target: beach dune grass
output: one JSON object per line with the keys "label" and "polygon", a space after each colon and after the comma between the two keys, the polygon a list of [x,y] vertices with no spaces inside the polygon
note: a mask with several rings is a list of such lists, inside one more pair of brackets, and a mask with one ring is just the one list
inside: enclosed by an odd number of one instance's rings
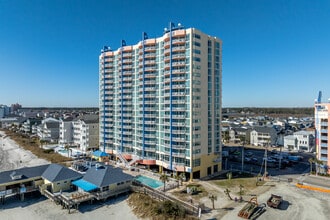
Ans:
{"label": "beach dune grass", "polygon": [[31,138],[28,136],[11,131],[7,130],[3,130],[9,138],[10,138],[15,141],[18,145],[24,149],[29,151],[39,158],[45,159],[46,160],[52,163],[56,163],[65,164],[69,161],[71,161],[71,159],[58,154],[51,151],[45,151],[44,149],[40,148],[39,141],[37,138]]}
{"label": "beach dune grass", "polygon": [[151,219],[155,220],[172,219],[178,219],[193,220],[198,219],[193,216],[187,215],[184,209],[177,204],[169,201],[161,201],[155,200],[145,194],[139,193],[133,193],[129,196],[128,203],[132,209],[134,214],[143,219]]}

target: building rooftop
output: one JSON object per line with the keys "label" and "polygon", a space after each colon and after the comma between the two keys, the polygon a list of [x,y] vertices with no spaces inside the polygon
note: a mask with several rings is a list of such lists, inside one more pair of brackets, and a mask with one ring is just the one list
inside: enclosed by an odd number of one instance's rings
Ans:
{"label": "building rooftop", "polygon": [[84,176],[83,179],[84,180],[95,185],[100,188],[103,187],[108,186],[115,183],[128,181],[133,179],[133,176],[129,175],[130,174],[123,173],[122,169],[118,168],[115,168],[109,165],[105,165],[107,166],[96,167],[98,166],[89,169]]}
{"label": "building rooftop", "polygon": [[57,164],[50,164],[44,172],[43,172],[42,176],[45,180],[46,179],[51,182],[56,182],[61,180],[72,179],[77,179],[82,177],[83,175],[75,171],[61,165]]}
{"label": "building rooftop", "polygon": [[46,164],[48,165],[43,165],[32,167],[25,167],[18,169],[1,172],[0,173],[0,184],[13,182],[19,180],[23,179],[27,179],[36,177],[40,176],[41,177],[43,173],[48,167],[50,165]]}

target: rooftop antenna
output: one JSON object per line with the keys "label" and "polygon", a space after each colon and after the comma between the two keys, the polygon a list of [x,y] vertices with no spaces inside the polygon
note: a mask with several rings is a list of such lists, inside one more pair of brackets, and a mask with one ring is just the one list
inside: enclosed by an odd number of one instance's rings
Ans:
{"label": "rooftop antenna", "polygon": [[321,103],[322,95],[322,91],[319,91],[318,100],[317,98],[317,103]]}

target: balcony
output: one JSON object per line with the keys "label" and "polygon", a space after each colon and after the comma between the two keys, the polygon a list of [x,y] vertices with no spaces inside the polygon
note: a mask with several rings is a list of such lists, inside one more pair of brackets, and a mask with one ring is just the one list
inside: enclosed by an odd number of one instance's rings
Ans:
{"label": "balcony", "polygon": [[185,122],[172,122],[172,126],[178,126],[179,127],[186,126]]}
{"label": "balcony", "polygon": [[179,53],[181,54],[176,54],[172,55],[172,59],[174,60],[175,59],[182,59],[186,58],[185,53]]}
{"label": "balcony", "polygon": [[172,51],[174,52],[185,51],[186,48],[183,46],[175,46],[177,47],[172,47]]}
{"label": "balcony", "polygon": [[320,150],[321,154],[328,154],[328,151],[326,150],[321,150],[321,152]]}
{"label": "balcony", "polygon": [[320,160],[325,161],[323,162],[327,162],[328,161],[328,157],[324,156],[321,156]]}
{"label": "balcony", "polygon": [[185,115],[172,115],[172,118],[175,119],[185,119]]}
{"label": "balcony", "polygon": [[130,76],[134,73],[131,71],[124,71],[123,74],[123,76]]}
{"label": "balcony", "polygon": [[185,74],[186,70],[183,68],[179,68],[181,69],[172,69],[172,74]]}
{"label": "balcony", "polygon": [[320,143],[321,147],[326,147],[327,149],[328,145],[327,143],[321,143],[321,145]]}
{"label": "balcony", "polygon": [[172,82],[185,82],[186,80],[186,78],[184,77],[173,77],[172,80]]}
{"label": "balcony", "polygon": [[326,141],[328,141],[328,137],[326,136],[321,136],[321,140]]}
{"label": "balcony", "polygon": [[172,153],[172,156],[177,157],[184,158],[187,156],[183,153]]}
{"label": "balcony", "polygon": [[173,150],[174,149],[181,150],[186,149],[186,146],[184,145],[172,145]]}
{"label": "balcony", "polygon": [[186,141],[185,138],[172,138],[172,141],[181,142],[185,142]]}
{"label": "balcony", "polygon": [[156,51],[156,47],[154,46],[146,46],[145,48],[144,46],[144,51],[147,52],[152,51]]}
{"label": "balcony", "polygon": [[[155,58],[156,57],[156,53],[147,53],[149,54],[145,54],[144,57],[147,58]],[[141,58],[142,58],[142,57],[141,56]]]}
{"label": "balcony", "polygon": [[156,81],[154,80],[150,80],[148,81],[144,81],[144,85],[152,85],[156,84]]}
{"label": "balcony", "polygon": [[[154,107],[145,107],[144,110],[148,112],[153,111],[151,112],[158,110]],[[152,115],[154,115],[153,113]],[[146,114],[145,113],[145,115],[146,115]]]}
{"label": "balcony", "polygon": [[[155,121],[145,121],[144,124],[149,125],[154,125],[155,123]],[[144,121],[140,122],[140,123],[144,123],[142,122]]]}
{"label": "balcony", "polygon": [[172,66],[184,66],[187,64],[184,62],[172,62]]}
{"label": "balcony", "polygon": [[156,149],[154,148],[145,147],[144,150],[150,152],[156,152]]}
{"label": "balcony", "polygon": [[185,88],[185,84],[180,84],[182,85],[172,85],[172,89],[180,89]]}
{"label": "balcony", "polygon": [[186,93],[184,92],[172,92],[172,96],[186,96]]}
{"label": "balcony", "polygon": [[156,65],[156,61],[154,60],[148,60],[143,63],[146,65]]}
{"label": "balcony", "polygon": [[151,141],[145,140],[144,143],[150,145],[156,145],[156,141]]}

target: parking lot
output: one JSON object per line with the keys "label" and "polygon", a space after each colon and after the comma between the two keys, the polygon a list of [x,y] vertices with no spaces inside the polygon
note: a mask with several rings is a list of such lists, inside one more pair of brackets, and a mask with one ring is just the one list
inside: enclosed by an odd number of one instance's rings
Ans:
{"label": "parking lot", "polygon": [[270,176],[299,174],[308,173],[310,169],[310,165],[308,160],[313,154],[305,153],[294,153],[284,152],[279,149],[273,148],[269,148],[265,154],[265,149],[246,148],[240,147],[224,147],[223,149],[225,157],[223,159],[223,170],[237,170],[254,173],[255,174],[264,174],[265,170]]}

